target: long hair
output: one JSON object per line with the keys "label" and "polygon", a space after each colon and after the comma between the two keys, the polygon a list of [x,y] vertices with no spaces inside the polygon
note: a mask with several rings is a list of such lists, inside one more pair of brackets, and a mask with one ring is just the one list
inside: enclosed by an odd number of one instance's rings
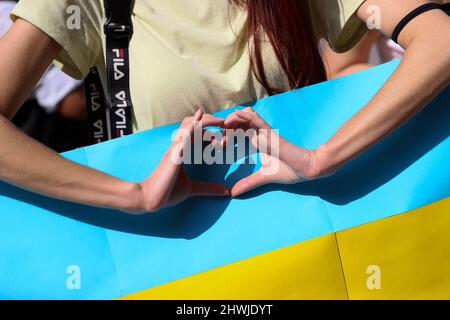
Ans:
{"label": "long hair", "polygon": [[326,72],[314,33],[307,0],[229,0],[235,4],[245,6],[248,13],[247,32],[248,39],[253,39],[250,58],[253,72],[258,80],[265,88],[271,96],[282,91],[274,84],[269,83],[264,65],[263,52],[263,42],[268,39],[282,68],[286,75],[291,89],[299,88],[326,80]]}

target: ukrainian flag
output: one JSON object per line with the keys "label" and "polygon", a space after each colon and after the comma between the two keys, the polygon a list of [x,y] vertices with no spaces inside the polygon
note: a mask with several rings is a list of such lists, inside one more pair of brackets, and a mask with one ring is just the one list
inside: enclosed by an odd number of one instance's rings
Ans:
{"label": "ukrainian flag", "polygon": [[[192,199],[175,208],[167,209],[156,214],[134,217],[119,212],[88,207],[45,198],[2,183],[0,189],[0,299],[348,299],[450,299],[450,232],[450,169],[450,91],[446,90],[410,122],[346,166],[333,177],[291,186],[268,186],[239,199]],[[307,148],[314,148],[328,140],[339,127],[369,101],[398,66],[398,61],[354,75],[254,102],[254,109],[287,139]],[[175,125],[160,128],[64,154],[67,158],[131,181],[140,181],[150,174],[169,145]],[[192,168],[192,174],[215,180],[221,179],[230,184],[257,169],[252,165],[235,165],[227,167]],[[75,287],[71,281],[76,272],[78,283]],[[218,114],[224,117],[230,110]]]}

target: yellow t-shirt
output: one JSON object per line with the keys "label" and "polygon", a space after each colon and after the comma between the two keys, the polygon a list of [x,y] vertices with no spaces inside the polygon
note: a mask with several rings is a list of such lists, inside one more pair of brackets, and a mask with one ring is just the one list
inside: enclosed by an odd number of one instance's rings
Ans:
{"label": "yellow t-shirt", "polygon": [[[230,4],[228,0],[136,0],[132,17],[134,34],[130,44],[130,84],[136,122],[135,130],[143,130],[179,121],[202,107],[207,113],[256,100],[267,96],[267,92],[257,80],[251,71],[248,47],[243,35],[246,19],[246,10]],[[13,19],[19,17],[28,21],[43,31],[61,45],[63,49],[55,62],[68,74],[79,79],[85,77],[92,66],[97,66],[105,84],[105,39],[103,33],[104,15],[103,0],[21,0],[13,12]],[[354,14],[364,0],[309,0],[311,13],[317,37],[327,39],[335,50],[343,51],[352,47],[365,32],[365,25]],[[269,80],[288,90],[287,79],[270,46],[264,56]],[[76,16],[78,10],[80,14],[80,28],[76,30]]]}

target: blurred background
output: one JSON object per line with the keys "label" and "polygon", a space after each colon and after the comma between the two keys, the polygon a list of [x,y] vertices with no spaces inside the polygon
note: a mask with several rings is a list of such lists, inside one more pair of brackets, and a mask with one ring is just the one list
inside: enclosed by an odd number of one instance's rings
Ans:
{"label": "blurred background", "polygon": [[[34,90],[32,94],[13,119],[13,123],[29,135],[40,141],[46,145],[59,152],[63,152],[87,145],[88,141],[86,115],[86,107],[83,83],[68,76],[58,69],[52,66],[48,69],[43,77]],[[0,38],[9,30],[12,25],[9,15],[17,1],[0,0]]]}

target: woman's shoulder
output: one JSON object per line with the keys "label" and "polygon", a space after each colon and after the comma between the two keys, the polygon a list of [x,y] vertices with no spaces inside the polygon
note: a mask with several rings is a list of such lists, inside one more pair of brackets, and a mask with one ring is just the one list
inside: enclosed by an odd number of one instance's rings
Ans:
{"label": "woman's shoulder", "polygon": [[42,24],[56,24],[57,27],[65,26],[67,30],[80,29],[83,27],[94,28],[98,28],[97,24],[99,24],[104,18],[103,0],[25,0],[21,0],[16,6],[13,11],[13,18],[22,16],[33,19]]}
{"label": "woman's shoulder", "polygon": [[57,42],[63,49],[57,60],[57,65],[72,77],[80,79],[84,77],[95,63],[102,51],[102,43],[101,36],[104,17],[104,12],[102,0],[21,0],[14,9],[12,13],[13,21],[19,18],[29,22],[41,30]]}
{"label": "woman's shoulder", "polygon": [[318,38],[323,38],[327,40],[335,52],[343,52],[352,48],[363,37],[367,30],[366,24],[357,17],[357,12],[359,8],[366,0],[309,0],[310,11],[313,25]]}

